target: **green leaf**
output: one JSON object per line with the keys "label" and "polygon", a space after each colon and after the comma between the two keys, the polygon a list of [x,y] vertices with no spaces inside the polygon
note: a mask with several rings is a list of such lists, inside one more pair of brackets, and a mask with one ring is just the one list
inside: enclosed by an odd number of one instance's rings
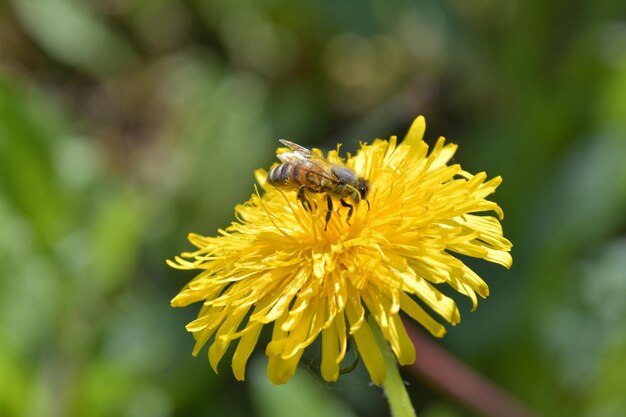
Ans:
{"label": "green leaf", "polygon": [[94,75],[102,75],[123,69],[134,63],[138,59],[129,45],[110,28],[94,13],[88,8],[87,3],[74,0],[19,0],[13,2],[17,14],[25,28],[39,43],[46,51],[57,59],[65,63],[76,67]]}

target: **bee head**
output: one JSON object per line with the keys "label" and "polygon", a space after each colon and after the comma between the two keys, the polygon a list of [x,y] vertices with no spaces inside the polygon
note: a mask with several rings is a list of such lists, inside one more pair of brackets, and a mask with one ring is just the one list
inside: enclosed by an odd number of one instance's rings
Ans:
{"label": "bee head", "polygon": [[362,200],[366,199],[369,191],[369,180],[361,178],[358,178],[357,187],[357,189]]}

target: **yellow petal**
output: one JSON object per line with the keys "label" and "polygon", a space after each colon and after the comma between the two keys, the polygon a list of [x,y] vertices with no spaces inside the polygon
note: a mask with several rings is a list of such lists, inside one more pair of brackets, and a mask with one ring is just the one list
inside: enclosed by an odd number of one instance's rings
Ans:
{"label": "yellow petal", "polygon": [[230,338],[221,338],[220,336],[236,332],[236,330],[247,313],[248,309],[246,308],[237,310],[231,313],[221,325],[217,333],[214,341],[209,350],[208,354],[210,363],[215,372],[217,373],[217,367],[219,362],[223,356],[231,342]]}
{"label": "yellow petal", "polygon": [[457,324],[460,320],[460,314],[454,300],[444,295],[424,279],[415,275],[410,272],[395,272],[404,279],[408,291],[416,295],[428,305],[435,312],[452,324]]}
{"label": "yellow petal", "polygon": [[400,317],[396,314],[391,312],[392,306],[392,300],[383,295],[377,293],[373,291],[369,291],[363,294],[363,298],[371,314],[382,333],[384,337],[389,343],[400,364],[406,364],[413,363],[415,359],[415,350],[412,342],[409,338]]}
{"label": "yellow petal", "polygon": [[390,327],[393,335],[391,347],[395,354],[400,365],[406,365],[414,363],[416,358],[416,353],[414,344],[407,334],[406,329],[399,315],[393,315],[390,319]]}
{"label": "yellow petal", "polygon": [[322,350],[321,373],[322,377],[328,382],[332,382],[337,380],[339,376],[339,365],[337,361],[339,354],[338,349],[339,349],[336,326],[333,324],[330,326],[322,330]]}
{"label": "yellow petal", "polygon": [[402,145],[412,146],[419,142],[421,142],[423,138],[426,126],[425,123],[425,118],[422,116],[418,116],[413,122],[409,130],[402,143]]}
{"label": "yellow petal", "polygon": [[272,355],[268,357],[268,366],[267,373],[268,377],[273,384],[284,384],[294,375],[299,361],[302,355],[303,351],[299,351],[298,353],[287,359],[282,359],[281,357]]}
{"label": "yellow petal", "polygon": [[354,327],[354,323],[357,321],[361,322],[356,331],[352,334],[359,353],[374,384],[383,384],[386,374],[384,362],[382,354],[379,349],[376,341],[367,322],[363,321],[363,319],[355,309],[351,303],[346,306],[346,313],[348,318],[348,322]]}
{"label": "yellow petal", "polygon": [[342,312],[336,315],[335,324],[338,338],[339,342],[339,353],[336,359],[337,366],[343,361],[347,350],[347,333],[344,313]]}
{"label": "yellow petal", "polygon": [[348,298],[348,302],[346,306],[346,312],[349,310],[353,315],[348,315],[349,327],[349,333],[354,334],[362,325],[365,319],[365,311],[361,302],[359,298],[353,296]]}
{"label": "yellow petal", "polygon": [[377,343],[367,322],[364,322],[353,335],[358,352],[361,357],[371,379],[373,383],[378,385],[384,382],[386,375],[385,367],[383,357],[378,347]]}
{"label": "yellow petal", "polygon": [[237,380],[242,381],[245,379],[245,370],[247,362],[258,340],[262,327],[261,323],[256,323],[248,326],[252,329],[247,332],[240,338],[232,360],[232,368],[234,376]]}
{"label": "yellow petal", "polygon": [[421,324],[435,337],[443,337],[446,332],[446,328],[436,321],[421,307],[406,294],[402,292],[400,301],[402,310],[412,318]]}

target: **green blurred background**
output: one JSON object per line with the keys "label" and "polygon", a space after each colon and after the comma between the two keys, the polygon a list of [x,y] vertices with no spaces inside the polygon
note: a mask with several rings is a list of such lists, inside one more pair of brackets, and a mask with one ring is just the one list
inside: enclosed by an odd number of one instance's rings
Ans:
{"label": "green blurred background", "polygon": [[[190,248],[185,236],[191,231],[212,236],[233,219],[233,207],[253,193],[253,169],[271,165],[279,137],[327,149],[342,141],[346,150],[356,150],[359,141],[404,134],[416,114],[426,115],[428,143],[442,135],[461,146],[455,158],[466,170],[504,176],[504,182],[494,197],[505,210],[504,233],[514,243],[512,271],[479,262],[471,263],[490,285],[492,295],[472,314],[468,301],[458,298],[464,319],[439,344],[543,416],[626,416],[626,4],[623,0],[587,1],[457,1],[167,0],[0,0],[0,416],[379,416],[389,415],[381,389],[370,385],[362,367],[327,387],[316,374],[317,352],[310,353],[297,377],[286,386],[273,387],[266,381],[263,345],[252,359],[246,383],[235,382],[226,359],[216,377],[204,355],[190,357],[193,341],[183,326],[197,315],[198,306],[172,310],[168,302],[192,275],[168,269],[163,260]],[[419,376],[404,373],[420,416],[448,417],[474,415]]]}

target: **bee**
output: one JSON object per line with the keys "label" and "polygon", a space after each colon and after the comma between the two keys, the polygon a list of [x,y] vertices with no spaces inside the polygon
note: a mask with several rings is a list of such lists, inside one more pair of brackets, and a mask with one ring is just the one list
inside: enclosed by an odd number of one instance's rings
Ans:
{"label": "bee", "polygon": [[267,178],[268,183],[278,188],[298,190],[297,196],[298,200],[306,210],[311,211],[311,204],[304,192],[319,193],[325,193],[327,204],[325,231],[330,220],[333,209],[333,197],[339,200],[342,206],[349,208],[346,221],[348,225],[355,206],[362,200],[366,200],[369,190],[369,180],[360,177],[352,170],[344,165],[332,163],[320,155],[315,153],[304,147],[280,138],[281,143],[293,151],[276,155],[282,163],[269,171]]}

